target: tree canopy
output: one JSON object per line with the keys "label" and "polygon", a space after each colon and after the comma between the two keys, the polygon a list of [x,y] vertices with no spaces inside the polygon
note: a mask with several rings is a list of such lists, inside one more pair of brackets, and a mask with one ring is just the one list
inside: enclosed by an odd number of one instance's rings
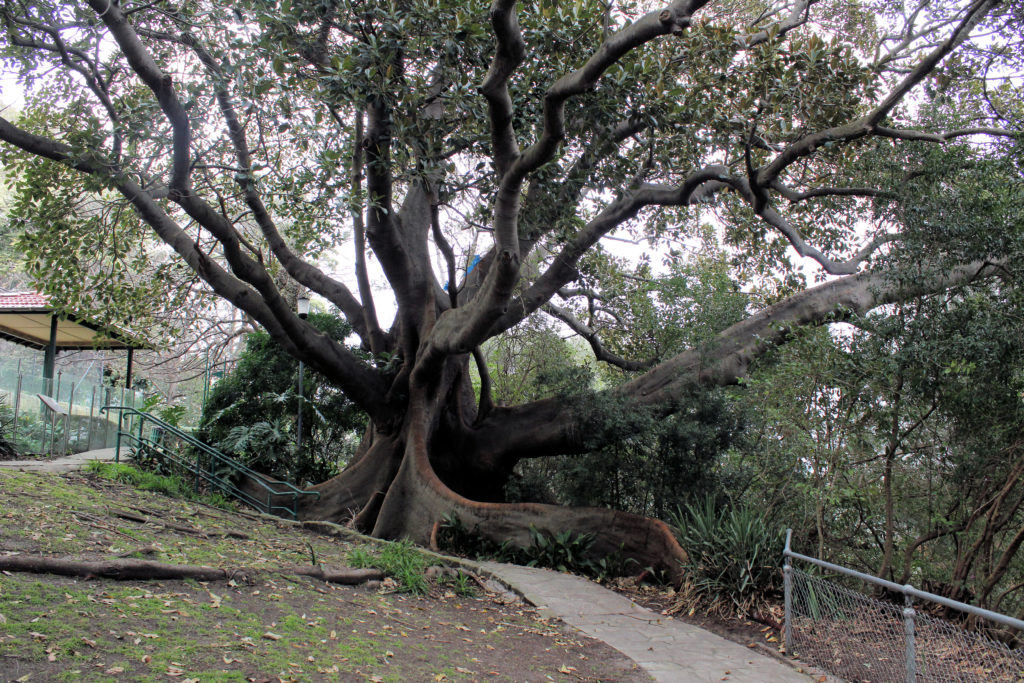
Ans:
{"label": "tree canopy", "polygon": [[[256,321],[292,355],[311,365],[371,417],[373,428],[347,469],[324,485],[304,516],[347,520],[378,535],[427,541],[443,514],[459,514],[499,538],[525,538],[526,528],[601,530],[597,552],[623,549],[643,563],[672,567],[679,549],[663,524],[622,512],[501,503],[503,485],[520,459],[585,452],[599,435],[613,436],[589,402],[550,396],[502,406],[495,399],[480,346],[538,315],[552,315],[586,340],[598,360],[629,373],[623,382],[585,390],[618,414],[666,415],[684,408],[697,385],[732,384],[796,327],[854,319],[879,306],[996,277],[1010,288],[1021,232],[1021,5],[987,0],[897,3],[886,0],[684,0],[657,7],[642,3],[403,0],[374,4],[334,0],[157,1],[91,0],[81,4],[3,0],[3,72],[26,89],[27,106],[18,119],[0,117],[3,160],[16,180],[15,213],[27,226],[35,274],[77,305],[124,306],[142,321],[156,299],[181,307],[192,293],[222,297]],[[696,245],[721,245],[750,302],[727,299],[714,315],[691,315],[668,300],[687,297],[686,282],[657,294],[634,286],[639,275],[606,254],[614,232],[661,249],[680,274]],[[356,353],[295,315],[295,287],[311,289],[341,311],[367,353]],[[393,322],[379,319],[370,268],[380,268],[398,308]],[[340,259],[355,272],[351,283],[330,272],[329,259]],[[701,288],[735,286],[708,268]],[[474,359],[482,377],[476,392],[468,368]],[[630,339],[629,333],[644,325],[651,334]]]}

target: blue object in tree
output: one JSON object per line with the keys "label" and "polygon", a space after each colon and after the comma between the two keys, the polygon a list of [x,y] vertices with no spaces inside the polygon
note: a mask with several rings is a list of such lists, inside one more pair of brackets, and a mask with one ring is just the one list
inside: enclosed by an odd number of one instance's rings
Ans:
{"label": "blue object in tree", "polygon": [[[467,269],[466,274],[468,276],[476,266],[480,262],[481,258],[479,255],[474,255],[472,260],[470,264]],[[448,291],[449,286],[451,283],[449,282],[444,284],[443,289],[444,291]]]}

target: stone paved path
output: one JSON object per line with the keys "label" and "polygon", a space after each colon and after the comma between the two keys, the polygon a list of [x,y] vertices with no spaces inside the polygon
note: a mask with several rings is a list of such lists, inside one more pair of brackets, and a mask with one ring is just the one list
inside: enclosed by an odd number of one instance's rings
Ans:
{"label": "stone paved path", "polygon": [[[50,460],[24,460],[0,461],[0,468],[15,469],[24,471],[45,472],[66,472],[81,469],[91,460],[114,461],[116,449],[112,448],[94,450]],[[128,449],[122,448],[122,457],[126,454]]]}
{"label": "stone paved path", "polygon": [[557,617],[589,636],[602,640],[634,660],[656,680],[671,683],[717,683],[722,680],[737,683],[808,683],[817,679],[770,657],[692,625],[669,619],[637,605],[625,597],[580,577],[547,570],[490,562],[480,562],[481,567],[512,587],[549,617]]}

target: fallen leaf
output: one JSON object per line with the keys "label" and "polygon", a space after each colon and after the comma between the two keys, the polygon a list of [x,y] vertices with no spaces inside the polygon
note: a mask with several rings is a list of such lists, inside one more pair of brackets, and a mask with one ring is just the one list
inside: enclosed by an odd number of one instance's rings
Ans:
{"label": "fallen leaf", "polygon": [[122,673],[126,670],[122,667],[113,667],[106,670],[104,673],[109,675],[113,675]]}
{"label": "fallen leaf", "polygon": [[263,638],[270,640],[277,641],[283,637],[273,632],[268,631],[263,634]]}

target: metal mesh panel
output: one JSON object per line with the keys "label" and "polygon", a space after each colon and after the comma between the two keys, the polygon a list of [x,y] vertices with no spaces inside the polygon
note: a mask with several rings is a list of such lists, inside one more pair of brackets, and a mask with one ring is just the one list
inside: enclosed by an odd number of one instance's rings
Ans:
{"label": "metal mesh panel", "polygon": [[967,631],[956,624],[918,612],[915,617],[916,663],[917,681],[948,683],[995,681],[1024,681],[1024,651],[1017,649],[1012,650],[1004,644],[976,631]]}
{"label": "metal mesh panel", "polygon": [[850,681],[902,681],[905,677],[905,651],[902,609],[892,604],[872,599],[860,593],[793,568],[793,648],[799,657]]}
{"label": "metal mesh panel", "polygon": [[[792,645],[797,656],[849,681],[877,683],[907,680],[906,655],[908,644],[902,607],[870,597],[832,582],[793,568],[792,623]],[[991,681],[1024,681],[1024,651],[1014,650],[980,632],[965,630],[956,624],[915,611],[914,619],[915,681],[930,683],[977,683]]]}

